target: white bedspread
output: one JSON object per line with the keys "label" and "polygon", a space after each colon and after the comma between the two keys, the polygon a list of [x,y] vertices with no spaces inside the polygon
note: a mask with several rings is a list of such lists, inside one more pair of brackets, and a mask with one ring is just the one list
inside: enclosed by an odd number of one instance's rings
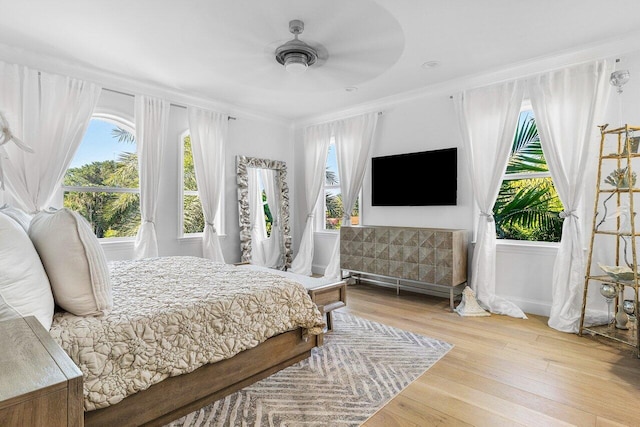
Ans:
{"label": "white bedspread", "polygon": [[195,257],[166,257],[140,260],[110,262],[113,290],[114,310],[105,317],[79,317],[64,312],[56,313],[50,333],[80,368],[84,375],[85,410],[93,410],[111,405],[168,377],[188,373],[205,364],[229,358],[242,351],[256,346],[270,337],[299,327],[306,328],[310,334],[320,334],[324,327],[323,318],[302,285],[279,275],[222,264]]}

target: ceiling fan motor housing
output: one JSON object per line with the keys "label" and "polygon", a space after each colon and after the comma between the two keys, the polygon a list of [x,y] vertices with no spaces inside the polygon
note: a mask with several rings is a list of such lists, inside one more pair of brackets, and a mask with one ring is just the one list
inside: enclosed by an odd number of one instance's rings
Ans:
{"label": "ceiling fan motor housing", "polygon": [[290,64],[297,64],[304,65],[305,68],[314,64],[317,60],[318,56],[316,50],[304,42],[298,39],[298,35],[302,33],[304,29],[304,23],[300,20],[292,20],[289,24],[289,31],[294,34],[295,38],[278,47],[275,52],[276,60],[285,67]]}

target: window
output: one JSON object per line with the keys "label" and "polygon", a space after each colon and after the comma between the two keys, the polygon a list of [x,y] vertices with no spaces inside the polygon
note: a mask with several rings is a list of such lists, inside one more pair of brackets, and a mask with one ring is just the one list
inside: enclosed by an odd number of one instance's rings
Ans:
{"label": "window", "polygon": [[508,164],[498,197],[493,209],[495,221],[497,237],[503,239],[554,242],[559,242],[561,237],[563,219],[558,216],[563,208],[551,178],[540,142],[533,111],[529,108],[521,110],[516,133],[514,139]]}
{"label": "window", "polygon": [[78,212],[86,218],[99,238],[132,237],[136,235],[140,222],[138,165],[133,125],[116,117],[93,117],[63,181],[62,189],[64,195],[63,206]]}
{"label": "window", "polygon": [[[329,147],[325,172],[325,177],[323,193],[324,195],[324,230],[339,230],[342,224],[342,219],[344,212],[337,162],[335,143],[332,141]],[[355,202],[351,218],[351,225],[359,225],[359,213],[360,195]]]}
{"label": "window", "polygon": [[[181,136],[182,144],[182,163],[183,167],[182,180],[182,203],[181,224],[182,235],[186,235],[204,232],[204,216],[198,190],[196,179],[190,136],[188,131]],[[219,235],[222,234],[222,224],[220,219],[223,215],[217,215],[214,224]],[[218,213],[222,208],[220,207]]]}

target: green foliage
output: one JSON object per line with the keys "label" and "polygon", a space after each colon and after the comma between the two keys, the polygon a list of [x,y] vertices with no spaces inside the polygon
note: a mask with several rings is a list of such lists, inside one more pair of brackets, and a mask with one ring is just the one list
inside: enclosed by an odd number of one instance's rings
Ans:
{"label": "green foliage", "polygon": [[[140,224],[139,194],[133,193],[112,193],[97,191],[93,192],[77,191],[67,191],[64,195],[63,206],[78,212],[89,221],[97,237],[128,237],[135,236]],[[64,186],[136,188],[139,186],[137,153],[122,152],[116,161],[111,160],[92,163],[68,169],[63,181]],[[134,136],[122,128],[113,129],[112,136],[122,142],[135,142]]]}
{"label": "green foliage", "polygon": [[[497,236],[502,239],[559,242],[561,237],[563,220],[558,214],[564,209],[550,178],[533,178],[528,179],[505,180],[502,184],[499,194],[493,209]],[[507,168],[507,173],[546,172],[548,168],[544,156],[534,118],[530,116],[520,122],[515,135]]]}
{"label": "green foliage", "polygon": [[325,225],[325,229],[339,229],[341,225],[342,218],[344,214],[343,204],[342,199],[342,193],[335,194],[329,193],[331,192],[326,192],[325,197],[326,214]]}
{"label": "green foliage", "polygon": [[135,141],[135,135],[128,131],[120,127],[119,127],[112,129],[112,137],[118,140],[118,142],[130,143],[134,143]]}
{"label": "green foliage", "polygon": [[562,210],[562,206],[552,184],[551,178],[537,178],[535,179],[504,181],[494,208],[497,237],[503,239],[542,241],[559,241],[562,233],[562,220],[558,215]]}
{"label": "green foliage", "polygon": [[540,141],[535,119],[530,116],[526,116],[520,123],[516,130],[508,163],[506,173],[537,172],[547,172],[548,169]]}
{"label": "green foliage", "polygon": [[[205,223],[201,202],[199,196],[195,195],[186,195],[185,193],[183,207],[183,233],[187,234],[192,233],[198,233],[203,232]],[[183,141],[183,191],[198,191],[190,135],[187,135]]]}
{"label": "green foliage", "polygon": [[273,217],[269,204],[268,204],[266,192],[263,189],[262,194],[262,198],[265,216],[265,223],[267,236],[270,236],[273,223]]}
{"label": "green foliage", "polygon": [[204,216],[200,200],[197,195],[184,195],[183,214],[183,233],[198,233],[204,231]]}
{"label": "green foliage", "polygon": [[191,143],[190,136],[191,135],[187,135],[183,141],[183,162],[184,174],[183,178],[184,186],[184,190],[197,191],[197,184]]}

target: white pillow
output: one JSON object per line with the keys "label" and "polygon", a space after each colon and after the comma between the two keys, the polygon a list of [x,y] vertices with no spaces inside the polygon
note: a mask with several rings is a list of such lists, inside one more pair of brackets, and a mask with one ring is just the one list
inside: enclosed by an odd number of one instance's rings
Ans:
{"label": "white pillow", "polygon": [[4,206],[0,207],[0,211],[8,216],[17,222],[22,226],[24,230],[28,232],[29,226],[33,215],[26,212],[19,208],[11,206],[5,204]]}
{"label": "white pillow", "polygon": [[43,211],[34,216],[29,229],[29,234],[40,257],[50,281],[55,301],[61,308],[75,315],[100,315],[108,313],[112,308],[112,298],[110,278],[106,258],[98,240],[87,221],[77,213],[65,208],[53,212]]}
{"label": "white pillow", "polygon": [[54,310],[54,301],[48,278],[38,255],[25,230],[14,220],[0,212],[0,321],[18,317],[35,316],[48,331],[51,327]]}

